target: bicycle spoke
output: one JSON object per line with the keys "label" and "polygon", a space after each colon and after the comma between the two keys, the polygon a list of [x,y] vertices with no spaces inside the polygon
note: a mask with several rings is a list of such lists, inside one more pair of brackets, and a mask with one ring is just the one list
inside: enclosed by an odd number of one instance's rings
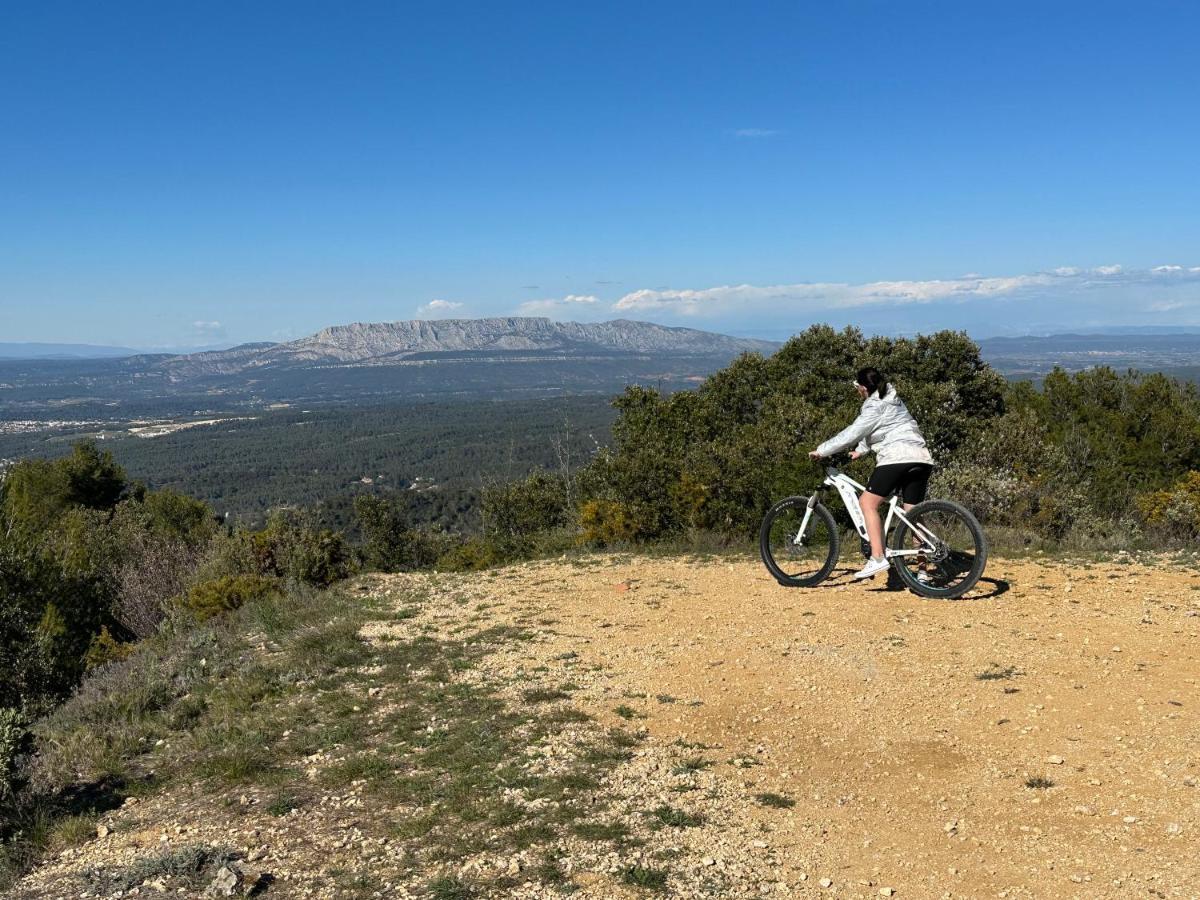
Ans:
{"label": "bicycle spoke", "polygon": [[813,575],[823,567],[828,557],[831,537],[824,520],[815,516],[810,517],[801,535],[801,528],[805,510],[803,506],[780,511],[771,526],[770,532],[769,551],[776,564],[783,573],[792,578],[805,578]]}
{"label": "bicycle spoke", "polygon": [[951,592],[971,577],[975,567],[977,552],[974,536],[968,523],[951,509],[932,509],[916,515],[909,514],[913,529],[908,532],[908,543],[922,552],[895,557],[898,565],[903,566],[912,577],[928,588],[937,591]]}

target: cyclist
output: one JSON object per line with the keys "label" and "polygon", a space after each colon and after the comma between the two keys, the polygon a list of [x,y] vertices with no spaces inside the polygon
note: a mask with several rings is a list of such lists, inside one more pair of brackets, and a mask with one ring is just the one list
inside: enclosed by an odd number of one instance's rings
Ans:
{"label": "cyclist", "polygon": [[905,511],[924,500],[934,463],[917,424],[895,391],[877,369],[868,367],[859,370],[853,383],[863,401],[860,413],[853,423],[808,454],[814,459],[831,456],[852,447],[851,459],[856,459],[868,452],[877,453],[877,464],[859,500],[870,540],[871,557],[853,577],[858,580],[870,578],[890,568],[883,545],[883,525],[879,511],[880,504],[892,493],[900,493]]}

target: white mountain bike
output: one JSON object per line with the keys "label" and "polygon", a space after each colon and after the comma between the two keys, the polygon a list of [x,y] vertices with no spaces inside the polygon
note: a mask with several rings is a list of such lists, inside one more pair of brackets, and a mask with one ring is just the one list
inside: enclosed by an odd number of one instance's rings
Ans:
{"label": "white mountain bike", "polygon": [[[904,585],[922,596],[934,598],[956,598],[968,592],[982,576],[988,555],[987,541],[977,519],[961,505],[947,500],[926,500],[905,513],[898,493],[889,498],[884,528],[885,553]],[[766,567],[782,586],[815,587],[830,575],[839,559],[840,534],[831,511],[819,501],[823,492],[832,487],[839,493],[861,539],[866,542],[868,535],[858,496],[865,488],[831,464],[821,485],[811,496],[792,496],[778,502],[765,514],[760,531],[760,551]]]}

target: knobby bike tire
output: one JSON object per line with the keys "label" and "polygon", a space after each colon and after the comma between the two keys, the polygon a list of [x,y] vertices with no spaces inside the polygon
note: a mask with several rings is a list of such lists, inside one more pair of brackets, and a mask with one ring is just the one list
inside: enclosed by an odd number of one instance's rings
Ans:
{"label": "knobby bike tire", "polygon": [[797,496],[783,499],[774,505],[765,515],[760,528],[760,553],[763,561],[769,571],[782,586],[807,587],[814,586],[827,578],[838,561],[840,536],[835,520],[829,510],[819,502],[813,508],[813,517],[820,520],[825,527],[829,537],[828,553],[823,565],[813,574],[803,577],[788,574],[775,558],[771,548],[771,532],[773,524],[780,515],[791,510],[799,510],[801,516],[809,501],[809,497]]}
{"label": "knobby bike tire", "polygon": [[[963,580],[950,587],[943,589],[922,583],[903,563],[901,559],[893,559],[893,567],[908,588],[922,596],[930,598],[952,599],[962,596],[974,587],[983,573],[988,558],[988,544],[981,526],[970,511],[958,504],[948,500],[928,500],[913,507],[906,515],[917,520],[924,514],[933,511],[939,511],[949,513],[959,518],[972,537],[975,547],[975,556],[972,564]],[[893,532],[891,548],[895,550],[909,549],[908,541],[911,529],[901,520]]]}

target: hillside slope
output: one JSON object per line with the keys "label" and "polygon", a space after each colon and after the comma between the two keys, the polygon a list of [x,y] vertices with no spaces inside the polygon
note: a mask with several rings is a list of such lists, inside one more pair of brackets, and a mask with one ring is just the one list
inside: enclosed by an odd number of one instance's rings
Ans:
{"label": "hillside slope", "polygon": [[[1193,897],[1200,870],[1193,848],[1200,821],[1197,684],[1200,629],[1200,571],[1190,564],[992,562],[989,581],[963,602],[936,602],[848,582],[846,570],[821,589],[779,588],[754,561],[595,557],[521,565],[475,575],[364,576],[350,588],[371,610],[358,633],[375,657],[359,657],[316,732],[298,723],[276,740],[306,753],[256,779],[197,777],[102,816],[104,836],[64,851],[19,884],[16,897],[115,896],[113,884],[155,893],[204,887],[156,862],[198,847],[222,849],[266,897],[557,897],[571,884],[583,898],[636,897],[658,889],[673,896],[1012,897]],[[439,666],[427,649],[451,641],[469,649],[461,665]],[[382,740],[374,728],[398,715],[409,731]],[[480,777],[495,766],[509,785],[485,789]],[[554,726],[504,725],[516,712]],[[387,655],[423,646],[424,663]],[[319,701],[337,682],[303,689]],[[273,697],[260,715],[276,717],[283,702]],[[412,789],[434,770],[442,780]]]}

